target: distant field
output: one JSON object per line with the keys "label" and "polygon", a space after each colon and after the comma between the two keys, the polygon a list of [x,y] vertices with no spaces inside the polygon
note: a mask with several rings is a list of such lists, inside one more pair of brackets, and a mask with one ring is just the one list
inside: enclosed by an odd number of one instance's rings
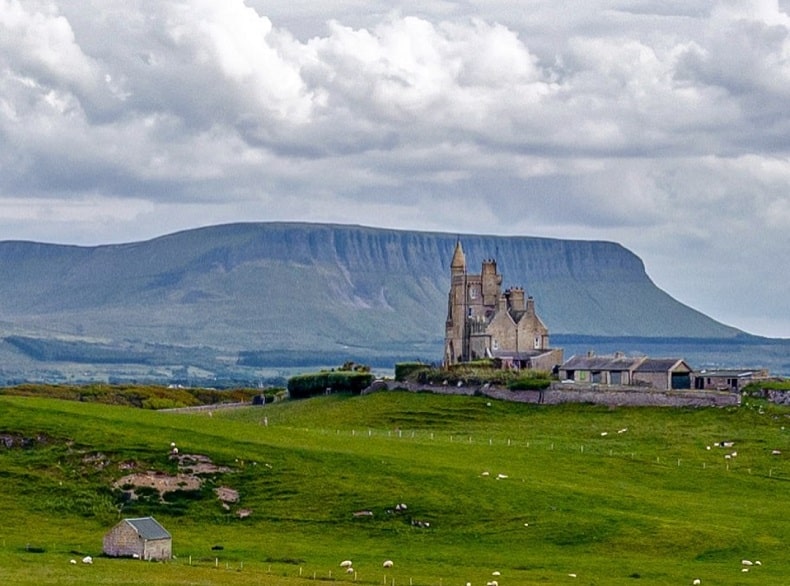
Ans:
{"label": "distant field", "polygon": [[[790,462],[790,409],[755,401],[734,409],[605,408],[586,405],[536,406],[431,394],[383,393],[366,396],[333,396],[211,413],[175,414],[117,406],[24,397],[0,397],[0,584],[305,584],[323,582],[425,586],[482,585],[496,579],[500,585],[575,584],[617,585],[716,584],[790,584]],[[205,455],[232,472],[210,475],[201,491],[125,503],[110,485],[130,470],[176,472],[176,463],[168,457],[171,441],[184,453]],[[152,514],[173,534],[176,559],[166,564],[102,558],[101,536],[122,517]],[[240,499],[225,511],[213,492],[219,485],[239,490]],[[355,574],[345,574],[338,563],[353,559]],[[69,564],[85,555],[95,556],[93,565]],[[240,507],[252,512],[247,519],[236,516]],[[386,558],[395,562],[391,570],[381,567]],[[358,511],[371,511],[373,516],[353,516]]]}

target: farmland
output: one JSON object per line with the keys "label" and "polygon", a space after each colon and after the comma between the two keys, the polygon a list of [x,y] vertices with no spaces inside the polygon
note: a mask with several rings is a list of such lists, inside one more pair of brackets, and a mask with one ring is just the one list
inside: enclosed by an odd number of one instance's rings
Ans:
{"label": "farmland", "polygon": [[[790,410],[755,400],[727,409],[610,408],[587,405],[538,406],[491,401],[484,398],[402,393],[381,393],[365,396],[336,395],[257,407],[178,414],[111,405],[29,397],[0,397],[0,582],[8,584],[309,584],[314,581],[369,584],[425,585],[486,584],[497,570],[499,585],[566,584],[692,584],[787,584],[790,505]],[[101,557],[101,536],[122,517],[153,514],[172,534],[175,559],[164,564]],[[128,501],[113,483],[131,471],[177,474],[178,461],[170,453],[171,442],[184,454],[204,455],[225,472],[204,475],[202,488]],[[238,501],[224,504],[215,496],[218,486],[238,491]],[[338,563],[353,559],[355,573],[345,573]],[[68,563],[91,554],[93,565]],[[386,558],[395,561],[392,568],[381,567]]]}

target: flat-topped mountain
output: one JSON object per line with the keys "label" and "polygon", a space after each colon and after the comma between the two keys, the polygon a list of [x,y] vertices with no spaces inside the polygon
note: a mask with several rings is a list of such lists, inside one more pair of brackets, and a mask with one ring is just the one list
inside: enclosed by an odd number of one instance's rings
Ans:
{"label": "flat-topped mountain", "polygon": [[[187,348],[230,361],[268,352],[297,356],[350,353],[360,357],[407,356],[438,360],[441,356],[449,288],[449,266],[458,235],[303,223],[248,223],[199,228],[136,243],[84,247],[13,241],[0,242],[0,334],[18,350],[40,359],[67,359],[69,349],[88,342],[104,360],[127,361],[112,348],[154,363],[169,352]],[[730,338],[741,332],[713,320],[670,297],[650,280],[640,258],[618,244],[608,242],[474,235],[462,235],[468,266],[478,268],[483,259],[495,259],[505,287],[522,286],[535,300],[536,309],[552,335],[563,334],[606,336]],[[59,339],[59,347],[42,345],[40,339]]]}

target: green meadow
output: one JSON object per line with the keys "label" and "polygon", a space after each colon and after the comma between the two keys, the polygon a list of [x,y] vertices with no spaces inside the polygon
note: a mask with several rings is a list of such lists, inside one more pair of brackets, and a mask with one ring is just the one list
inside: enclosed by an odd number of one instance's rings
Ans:
{"label": "green meadow", "polygon": [[[394,392],[362,396],[336,395],[248,408],[179,413],[44,398],[0,396],[0,584],[174,584],[307,585],[317,582],[426,586],[574,584],[597,585],[737,584],[787,585],[790,578],[790,409],[753,400],[739,407],[722,409],[614,408],[586,405],[539,406],[462,397]],[[201,454],[230,471],[205,476],[203,489],[125,501],[112,483],[132,469],[176,473],[170,442],[183,454]],[[153,515],[173,534],[174,560],[164,563],[102,557],[102,536],[122,517]],[[239,501],[225,509],[213,492],[220,485],[239,491]],[[346,573],[339,562],[352,559],[354,573]],[[245,519],[236,514],[241,507],[252,513]],[[93,565],[79,562],[86,555],[93,556]]]}

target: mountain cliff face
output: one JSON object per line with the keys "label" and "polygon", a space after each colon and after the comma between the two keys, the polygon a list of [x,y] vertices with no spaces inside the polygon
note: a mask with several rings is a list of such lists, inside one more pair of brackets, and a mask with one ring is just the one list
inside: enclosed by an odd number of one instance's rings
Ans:
{"label": "mountain cliff face", "polygon": [[[0,243],[0,336],[71,339],[114,347],[157,344],[169,347],[209,348],[232,357],[241,351],[339,352],[347,350],[370,356],[407,356],[440,359],[449,286],[449,265],[457,236],[348,226],[282,223],[224,225],[181,232],[143,242],[108,246],[82,247],[8,241]],[[478,272],[483,259],[495,258],[505,286],[521,286],[535,298],[537,311],[552,334],[611,336],[726,338],[740,332],[713,320],[671,298],[650,281],[639,258],[615,243],[469,235],[461,237],[470,272]]]}

